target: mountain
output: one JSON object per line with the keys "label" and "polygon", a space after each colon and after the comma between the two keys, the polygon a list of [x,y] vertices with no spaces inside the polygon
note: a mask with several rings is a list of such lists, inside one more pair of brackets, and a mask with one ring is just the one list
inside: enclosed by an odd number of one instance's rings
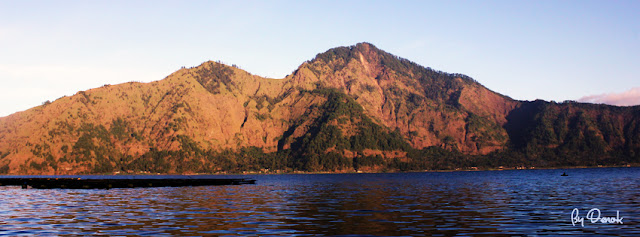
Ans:
{"label": "mountain", "polygon": [[77,93],[0,119],[0,174],[90,174],[119,172],[186,173],[205,173],[259,171],[327,171],[332,172],[425,170],[476,167],[484,168],[533,166],[541,167],[614,165],[640,164],[640,107],[621,107],[570,102],[518,101],[489,90],[468,76],[443,72],[427,68],[385,52],[368,43],[361,43],[354,46],[331,49],[304,63],[290,75],[282,79],[269,79],[253,75],[236,67],[210,61],[193,68],[182,68],[162,80],[149,83],[128,83],[105,86]]}

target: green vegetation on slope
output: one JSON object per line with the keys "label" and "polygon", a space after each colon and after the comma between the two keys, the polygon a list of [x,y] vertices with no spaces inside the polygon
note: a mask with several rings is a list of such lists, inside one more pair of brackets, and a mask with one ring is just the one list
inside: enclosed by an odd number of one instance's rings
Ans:
{"label": "green vegetation on slope", "polygon": [[221,93],[221,89],[224,85],[226,87],[235,86],[235,83],[232,79],[234,73],[232,69],[227,66],[220,63],[211,62],[207,62],[200,67],[198,67],[196,72],[194,76],[199,83],[206,89],[210,92],[215,94]]}
{"label": "green vegetation on slope", "polygon": [[300,72],[283,80],[266,81],[219,63],[207,62],[196,68],[180,70],[163,81],[148,84],[130,83],[81,92],[71,98],[52,102],[8,119],[0,119],[0,173],[33,173],[195,173],[283,171],[329,172],[443,170],[462,168],[586,166],[640,164],[640,107],[625,108],[574,103],[525,102],[515,101],[489,91],[467,76],[437,71],[381,51],[368,43],[349,47],[339,47],[317,55],[315,59],[301,66]]}
{"label": "green vegetation on slope", "polygon": [[512,112],[511,121],[506,127],[512,142],[510,149],[512,156],[522,156],[526,163],[542,166],[585,166],[608,165],[619,165],[640,162],[638,155],[640,150],[637,144],[639,131],[637,125],[640,111],[611,106],[594,105],[574,103],[557,104],[541,101],[526,103],[520,108]]}

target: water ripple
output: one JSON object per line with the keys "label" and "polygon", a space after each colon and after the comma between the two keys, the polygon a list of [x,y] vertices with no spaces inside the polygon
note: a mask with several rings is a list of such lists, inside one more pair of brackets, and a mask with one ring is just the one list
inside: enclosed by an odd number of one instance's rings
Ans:
{"label": "water ripple", "polygon": [[[257,185],[147,188],[99,190],[53,190],[21,189],[17,187],[0,187],[0,235],[180,235],[285,235],[289,236],[324,235],[375,235],[398,236],[449,235],[542,235],[589,234],[627,236],[640,234],[640,204],[636,194],[640,187],[640,168],[608,168],[604,169],[567,169],[568,177],[559,177],[563,170],[529,170],[429,173],[384,174],[300,175],[269,175],[249,177],[259,180]],[[617,210],[624,218],[624,225],[585,222],[585,226],[573,226],[570,218],[573,208],[578,208],[583,217],[591,208],[599,208],[605,216],[614,216]]]}

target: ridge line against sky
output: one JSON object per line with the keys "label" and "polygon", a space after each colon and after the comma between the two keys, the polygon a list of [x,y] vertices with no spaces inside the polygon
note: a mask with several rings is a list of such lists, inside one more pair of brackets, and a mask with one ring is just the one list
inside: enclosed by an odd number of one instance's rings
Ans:
{"label": "ridge line against sky", "polygon": [[369,42],[390,53],[437,70],[468,75],[492,90],[519,100],[578,100],[587,102],[631,105],[640,103],[640,20],[640,1],[312,1],[6,1],[0,0],[0,99],[0,117],[24,110],[61,97],[104,85],[135,81],[149,82],[162,79],[183,66],[192,67],[209,60],[235,64],[253,74],[279,79],[292,72],[302,63],[331,48]]}

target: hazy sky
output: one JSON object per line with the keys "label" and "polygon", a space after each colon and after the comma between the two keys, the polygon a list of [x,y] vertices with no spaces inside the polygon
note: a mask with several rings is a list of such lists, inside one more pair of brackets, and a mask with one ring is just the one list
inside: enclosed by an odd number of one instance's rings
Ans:
{"label": "hazy sky", "polygon": [[103,85],[134,81],[148,82],[162,79],[182,66],[191,67],[208,60],[220,60],[228,64],[235,64],[254,74],[280,79],[295,70],[301,63],[333,47],[353,45],[359,42],[369,42],[386,51],[428,67],[447,72],[467,74],[492,90],[520,100],[578,100],[607,103],[615,100],[640,104],[640,1],[336,1],[42,1],[0,1],[0,117],[26,109],[60,97]]}

